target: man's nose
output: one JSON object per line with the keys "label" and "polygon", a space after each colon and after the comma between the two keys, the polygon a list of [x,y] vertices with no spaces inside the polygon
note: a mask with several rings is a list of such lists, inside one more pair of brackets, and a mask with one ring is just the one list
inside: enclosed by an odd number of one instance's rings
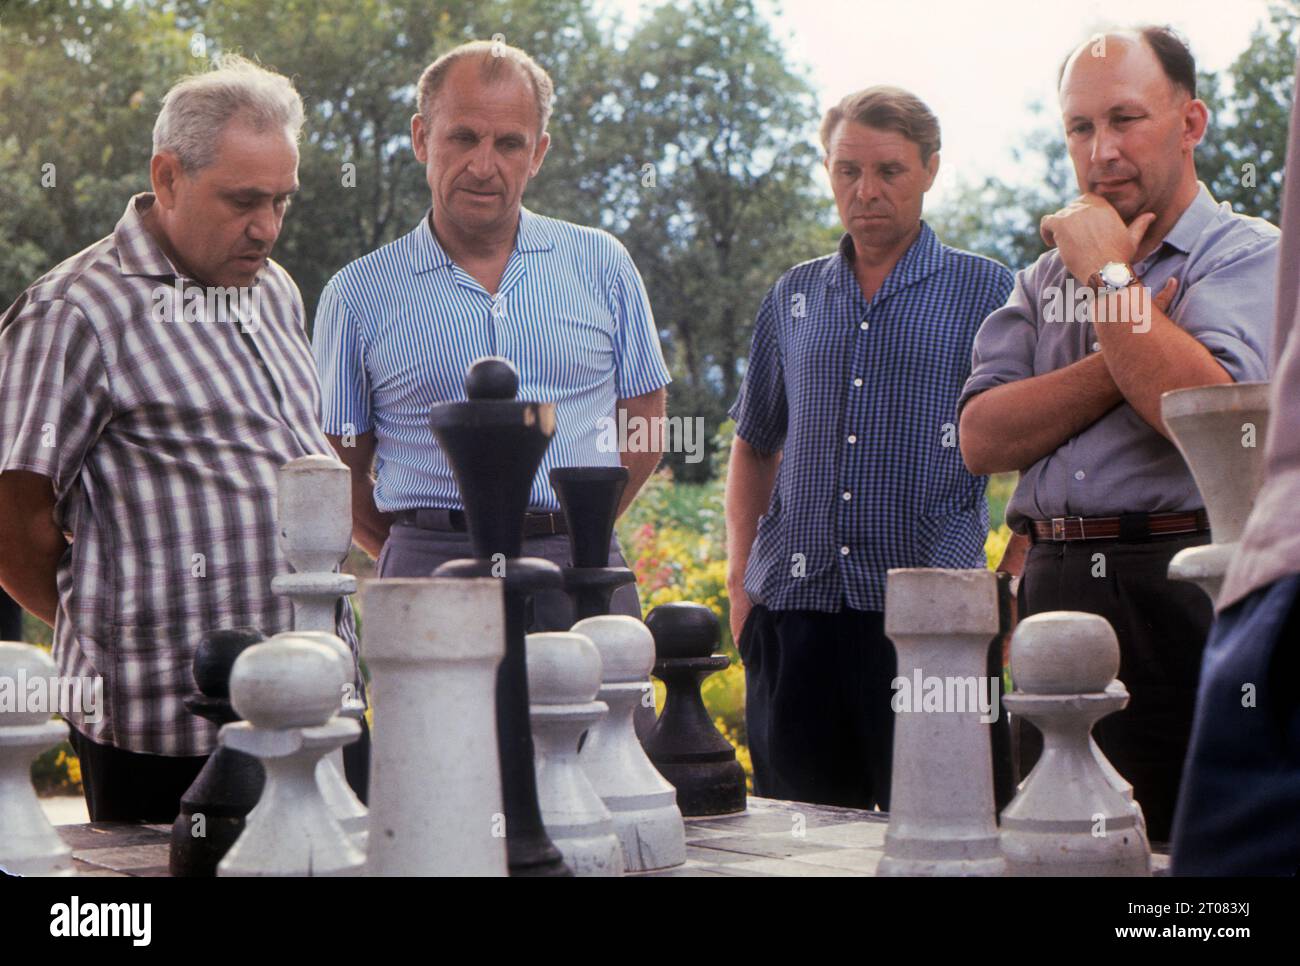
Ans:
{"label": "man's nose", "polygon": [[251,218],[246,233],[251,239],[268,246],[276,241],[281,225],[281,216],[277,213],[273,202],[258,207]]}
{"label": "man's nose", "polygon": [[493,171],[492,150],[493,150],[491,140],[485,139],[476,146],[470,157],[469,171],[476,179],[487,180],[492,176]]}
{"label": "man's nose", "polygon": [[878,195],[878,191],[879,183],[877,179],[869,175],[864,174],[857,184],[857,194],[858,200],[865,205],[875,199]]}
{"label": "man's nose", "polygon": [[1098,128],[1093,140],[1091,158],[1094,165],[1106,165],[1120,157],[1118,146],[1120,136],[1108,125],[1103,125]]}

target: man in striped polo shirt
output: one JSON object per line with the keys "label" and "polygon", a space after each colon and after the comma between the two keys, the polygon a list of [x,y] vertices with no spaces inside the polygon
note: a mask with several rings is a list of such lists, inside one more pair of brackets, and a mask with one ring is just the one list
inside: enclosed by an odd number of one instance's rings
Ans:
{"label": "man in striped polo shirt", "polygon": [[[232,56],[209,71],[183,80],[169,90],[153,131],[152,192],[133,197],[112,234],[62,263],[32,284],[0,318],[0,582],[26,609],[54,627],[53,651],[61,679],[90,682],[102,700],[59,709],[70,722],[91,820],[172,822],[183,794],[216,746],[217,726],[188,712],[182,699],[196,689],[190,667],[203,632],[252,624],[268,634],[293,628],[292,608],[270,589],[272,578],[291,569],[278,548],[275,497],[279,467],[294,458],[331,451],[318,423],[319,392],[297,286],[269,256],[297,182],[302,100],[287,79]],[[365,738],[344,750],[349,779],[364,798]],[[338,612],[337,632],[356,650],[353,614],[345,602]]]}
{"label": "man in striped polo shirt", "polygon": [[940,139],[938,120],[918,98],[894,87],[874,87],[848,96],[826,114],[821,131],[826,166],[845,233],[836,253],[795,266],[778,279],[759,307],[745,380],[731,412],[737,423],[726,496],[732,630],[746,667],[746,721],[758,795],[861,808],[889,807],[895,655],[882,627],[887,569],[910,567],[971,568],[983,566],[988,525],[984,479],[966,471],[956,442],[956,403],[970,368],[972,343],[983,318],[1003,303],[1013,287],[1010,271],[994,261],[944,246],[921,218],[922,202],[938,171]]}
{"label": "man in striped polo shirt", "polygon": [[[568,545],[548,470],[561,466],[627,465],[631,477],[620,508],[625,509],[660,460],[656,449],[633,452],[602,445],[601,426],[626,409],[628,422],[663,418],[667,374],[643,283],[624,246],[606,232],[541,216],[521,207],[523,190],[542,165],[550,140],[546,130],[554,88],[549,77],[526,53],[500,43],[472,42],[450,51],[426,69],[418,84],[418,112],[412,119],[412,142],[432,193],[432,209],[410,233],[344,267],[322,292],[313,339],[322,384],[324,430],[354,474],[354,535],[358,544],[377,557],[380,577],[427,576],[442,562],[471,555],[456,480],[428,425],[431,405],[464,398],[463,378],[474,359],[491,355],[509,358],[520,372],[519,398],[557,404],[557,430],[532,485],[524,554],[567,563]],[[572,615],[564,593],[554,591],[536,596],[534,628],[568,628]],[[640,616],[636,590],[628,585],[614,595],[615,611]],[[624,563],[614,540],[611,563]]]}

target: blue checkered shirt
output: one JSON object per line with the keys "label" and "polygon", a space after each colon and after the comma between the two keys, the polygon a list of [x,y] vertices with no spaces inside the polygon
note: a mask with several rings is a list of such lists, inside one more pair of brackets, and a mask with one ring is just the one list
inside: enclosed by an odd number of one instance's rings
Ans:
{"label": "blue checkered shirt", "polygon": [[731,409],[739,437],[763,453],[783,452],[768,512],[760,520],[745,577],[745,591],[772,610],[883,610],[887,570],[904,567],[971,568],[984,566],[988,520],[984,479],[966,471],[958,446],[956,404],[971,367],[973,341],[983,319],[1007,300],[1014,276],[996,261],[944,246],[923,222],[918,236],[868,303],[852,271],[852,238],[843,236],[837,253],[797,265],[785,273],[765,296],[756,318],[751,354],[739,397]]}

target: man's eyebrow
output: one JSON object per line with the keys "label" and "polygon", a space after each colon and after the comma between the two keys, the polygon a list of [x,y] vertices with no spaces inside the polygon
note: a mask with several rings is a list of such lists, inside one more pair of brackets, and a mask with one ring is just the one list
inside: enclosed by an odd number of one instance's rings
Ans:
{"label": "man's eyebrow", "polygon": [[295,195],[300,189],[300,184],[295,184],[293,188],[286,192],[272,192],[253,187],[236,187],[220,189],[221,196],[231,198],[248,198],[253,199],[270,198]]}

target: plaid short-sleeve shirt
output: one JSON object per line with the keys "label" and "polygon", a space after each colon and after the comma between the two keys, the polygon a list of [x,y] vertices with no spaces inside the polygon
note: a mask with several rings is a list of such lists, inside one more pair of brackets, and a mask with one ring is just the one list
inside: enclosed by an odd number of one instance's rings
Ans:
{"label": "plaid short-sleeve shirt", "polygon": [[[268,261],[241,310],[229,315],[193,280],[180,276],[141,222],[152,195],[133,197],[113,234],[62,263],[30,286],[0,318],[0,472],[25,469],[53,481],[56,519],[74,539],[56,569],[59,598],[53,649],[60,676],[103,679],[102,714],[66,713],[71,723],[90,739],[130,751],[172,756],[203,755],[214,750],[217,727],[185,710],[182,699],[195,688],[190,667],[198,640],[209,629],[253,624],[269,634],[292,628],[292,606],[269,589],[273,576],[292,570],[278,548],[275,498],[279,468],[294,457],[333,453],[319,426],[320,395],[297,288],[281,267]],[[338,633],[356,651],[354,619],[347,603],[339,609]]]}
{"label": "plaid short-sleeve shirt", "polygon": [[739,397],[731,410],[739,437],[762,452],[783,452],[768,512],[760,519],[745,578],[745,591],[772,610],[883,610],[887,570],[904,567],[969,568],[983,566],[988,524],[984,479],[967,472],[958,448],[956,403],[970,370],[972,345],[982,320],[1005,301],[1012,288],[1012,273],[995,261],[944,246],[924,222],[918,236],[868,303],[854,275],[852,239],[844,234],[838,253],[795,266],[783,275],[764,298],[755,322],[752,348]]}

